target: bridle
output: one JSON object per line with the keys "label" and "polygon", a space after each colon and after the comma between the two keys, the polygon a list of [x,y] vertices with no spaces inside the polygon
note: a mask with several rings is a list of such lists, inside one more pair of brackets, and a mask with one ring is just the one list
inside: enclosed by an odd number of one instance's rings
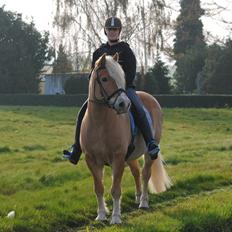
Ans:
{"label": "bridle", "polygon": [[[127,93],[126,92],[123,88],[119,88],[115,91],[112,93],[108,93],[107,91],[102,84],[101,80],[100,79],[100,71],[106,69],[106,67],[102,65],[95,70],[96,74],[96,78],[94,81],[94,94],[93,99],[89,99],[89,101],[94,103],[104,105],[117,111],[117,113],[119,113],[117,109],[116,110],[115,105],[119,96],[123,93]],[[101,97],[102,97],[101,99],[97,98],[96,93],[96,81],[98,85],[99,85]],[[115,97],[114,101],[112,102],[109,101],[114,97]]]}

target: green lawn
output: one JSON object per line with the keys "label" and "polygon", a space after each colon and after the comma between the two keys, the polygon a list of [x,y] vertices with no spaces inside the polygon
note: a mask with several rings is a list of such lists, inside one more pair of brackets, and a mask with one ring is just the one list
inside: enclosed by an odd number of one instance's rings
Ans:
{"label": "green lawn", "polygon": [[[232,232],[232,109],[164,109],[164,128],[161,146],[162,152],[167,164],[167,170],[174,183],[173,187],[167,192],[157,195],[150,195],[150,209],[146,211],[137,209],[137,205],[134,202],[134,186],[133,179],[127,168],[123,180],[122,216],[123,224],[119,226],[109,226],[109,223],[100,223],[94,221],[97,206],[93,188],[92,178],[83,158],[76,167],[61,158],[62,150],[72,145],[77,109],[69,107],[6,107],[0,106],[0,232],[7,232],[18,231],[25,232],[57,232],[66,231],[70,232],[85,231],[150,231],[165,232],[176,231],[187,232],[204,231]],[[111,211],[112,203],[110,192],[111,178],[110,167],[105,169],[106,200]],[[16,217],[12,219],[6,218],[7,213],[13,210],[16,212]]]}

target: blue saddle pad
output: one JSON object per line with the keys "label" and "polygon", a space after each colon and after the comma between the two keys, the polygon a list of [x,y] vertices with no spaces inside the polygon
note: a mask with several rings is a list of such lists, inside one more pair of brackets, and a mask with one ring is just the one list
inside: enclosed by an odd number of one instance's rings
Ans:
{"label": "blue saddle pad", "polygon": [[[132,138],[129,146],[128,149],[126,157],[126,161],[129,158],[130,154],[134,151],[135,147],[134,144],[134,140],[136,136],[138,133],[139,129],[135,123],[135,120],[131,111],[130,109],[129,113],[130,121],[130,125]],[[153,123],[152,118],[148,110],[143,106],[143,108],[146,114],[146,116],[151,127]]]}

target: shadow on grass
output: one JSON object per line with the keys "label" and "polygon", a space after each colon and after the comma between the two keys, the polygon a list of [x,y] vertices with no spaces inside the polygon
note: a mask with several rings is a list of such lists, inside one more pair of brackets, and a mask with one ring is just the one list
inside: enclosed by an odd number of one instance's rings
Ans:
{"label": "shadow on grass", "polygon": [[230,218],[224,218],[219,216],[215,214],[213,214],[207,215],[209,214],[203,215],[199,215],[199,211],[194,213],[194,211],[191,216],[190,214],[190,218],[195,216],[193,215],[196,213],[197,213],[199,216],[198,220],[194,221],[184,221],[184,225],[180,231],[181,232],[226,232],[231,232],[232,230],[232,216],[231,214]]}
{"label": "shadow on grass", "polygon": [[[203,193],[231,185],[232,185],[232,180],[228,179],[224,179],[222,176],[202,175],[198,175],[187,179],[183,181],[179,181],[175,183],[173,187],[167,191],[163,193],[155,195],[150,195],[149,199],[150,205],[150,209],[147,211],[154,211],[154,209],[161,208],[168,205],[176,204],[176,200],[180,198],[185,199],[193,195]],[[124,195],[122,201],[122,213],[128,213],[133,212],[138,206],[134,201],[134,193],[128,193]]]}
{"label": "shadow on grass", "polygon": [[[154,211],[154,209],[161,208],[168,205],[176,204],[176,199],[183,197],[183,200],[192,195],[197,194],[227,186],[232,184],[232,180],[227,180],[220,176],[203,175],[199,175],[182,181],[178,181],[171,189],[164,193],[157,195],[150,195],[150,204],[151,208],[148,212]],[[109,226],[109,221],[103,223],[94,221],[96,214],[96,208],[92,206],[87,208],[79,209],[77,213],[58,215],[54,218],[55,221],[51,223],[45,231],[53,232],[54,231],[80,231],[82,228],[89,227],[99,230]],[[184,217],[186,213],[186,210],[181,210],[178,215],[173,213],[170,216],[179,220],[183,221],[183,225],[179,231],[184,232],[206,231],[207,232],[213,231],[217,232],[222,231],[229,232],[232,227],[232,223],[231,219],[225,218],[221,218],[214,214],[208,215],[209,214],[200,215],[194,211],[189,210],[188,217]],[[130,191],[123,194],[122,203],[122,212],[124,224],[123,225],[123,229],[128,227],[128,231],[141,231],[141,225],[136,224],[131,227],[133,225],[126,224],[128,214],[133,212],[137,215],[145,214],[143,210],[137,210],[138,206],[134,201],[134,192]],[[63,182],[65,178],[70,178],[70,176],[63,177],[58,177],[47,175],[40,178],[41,183],[46,186],[52,186],[58,182]],[[15,227],[15,231],[31,231],[24,228],[22,224],[17,224]],[[154,226],[148,225],[143,225],[143,231],[154,231]],[[106,200],[109,207],[112,213],[112,201],[111,196],[108,196]],[[201,220],[192,221],[194,215],[200,218]],[[44,230],[39,225],[35,232]],[[37,206],[39,210],[43,210],[45,206]]]}
{"label": "shadow on grass", "polygon": [[150,199],[151,205],[161,204],[162,203],[174,200],[179,197],[186,197],[190,196],[194,194],[198,194],[203,193],[207,191],[211,191],[220,188],[227,186],[232,185],[232,180],[230,179],[226,179],[222,176],[204,175],[198,175],[191,178],[185,179],[184,181],[180,181],[176,182],[172,188],[165,192],[161,194],[155,195],[150,195]]}
{"label": "shadow on grass", "polygon": [[189,160],[185,159],[187,160],[183,159],[173,158],[174,159],[169,159],[164,162],[168,165],[177,165],[181,163],[192,163],[195,161],[191,160]]}
{"label": "shadow on grass", "polygon": [[0,147],[0,154],[2,154],[12,152],[12,150],[7,146],[2,146],[4,147]]}
{"label": "shadow on grass", "polygon": [[[230,214],[230,217],[222,217],[215,214],[199,214],[199,212],[193,211],[188,213],[188,217],[185,216],[186,212],[181,210],[181,214],[175,215],[168,215],[180,221],[182,221],[182,224],[178,226],[180,227],[175,229],[175,225],[170,231],[170,224],[167,231],[184,232],[231,232],[232,230],[232,219]],[[140,232],[141,232],[141,227],[143,232],[164,231],[163,229],[158,229],[155,224],[156,223],[152,224],[147,225],[147,224],[141,226],[142,221],[141,223],[125,224],[123,226],[123,231]]]}
{"label": "shadow on grass", "polygon": [[47,148],[43,146],[38,144],[33,144],[31,145],[23,146],[23,150],[28,151],[34,151],[38,150],[41,151],[45,151],[46,149]]}
{"label": "shadow on grass", "polygon": [[[128,192],[123,194],[122,203],[122,215],[124,218],[125,223],[129,212],[130,213],[135,212],[136,215],[140,215],[146,212],[153,212],[154,209],[161,208],[168,205],[176,204],[176,200],[180,198],[185,199],[195,194],[200,194],[208,191],[212,191],[232,184],[232,180],[227,180],[220,176],[203,175],[199,175],[182,181],[177,182],[171,189],[164,193],[156,195],[150,195],[150,209],[145,211],[141,210],[138,210],[138,204],[135,203],[135,199],[134,192]],[[218,228],[215,232],[224,231],[232,231],[232,230],[221,230],[224,228],[231,228],[231,221],[226,219],[220,218],[218,220],[218,226],[216,223],[213,215],[205,215],[205,221],[204,218],[201,221],[202,225],[198,224],[200,228],[207,228],[204,230],[197,230],[197,224],[191,231],[191,222],[187,221],[181,231],[185,232],[204,231],[215,231],[211,228]],[[85,215],[89,218],[93,218],[93,221],[89,220],[90,224],[83,223],[82,226],[89,226],[99,230],[104,227],[109,226],[109,222],[103,223],[94,222],[93,211],[91,216]],[[141,225],[133,225],[133,230],[131,230],[131,226],[130,224],[127,231],[141,231]],[[143,227],[143,231],[154,231],[154,226],[148,226]],[[112,213],[112,199],[108,198],[106,201],[109,208]],[[214,226],[209,227],[208,225],[214,221]],[[127,223],[122,225],[127,227]],[[76,227],[77,230],[80,227]],[[203,224],[206,222],[206,225]]]}
{"label": "shadow on grass", "polygon": [[184,208],[186,209],[179,209],[178,212],[176,211],[173,213],[166,213],[168,216],[182,222],[182,226],[179,231],[182,232],[231,232],[232,230],[232,214],[223,216],[219,215],[215,212],[215,213],[205,211],[204,213],[197,211],[199,210],[193,209],[188,209]]}

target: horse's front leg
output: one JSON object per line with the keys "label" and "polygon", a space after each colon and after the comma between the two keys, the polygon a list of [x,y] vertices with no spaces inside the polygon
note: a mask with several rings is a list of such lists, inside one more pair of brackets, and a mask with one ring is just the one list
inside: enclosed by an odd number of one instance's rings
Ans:
{"label": "horse's front leg", "polygon": [[103,166],[97,166],[93,160],[87,156],[86,157],[86,161],[89,168],[92,173],[94,179],[94,183],[95,193],[97,198],[98,204],[98,212],[97,210],[98,215],[96,218],[96,220],[102,221],[107,220],[106,215],[108,212],[108,210],[105,203],[104,197],[104,193],[103,176]]}
{"label": "horse's front leg", "polygon": [[124,168],[124,161],[123,159],[119,160],[120,155],[114,160],[113,164],[112,169],[113,167],[113,181],[112,185],[111,192],[113,199],[113,210],[112,215],[111,224],[120,224],[121,222],[121,208],[120,204],[121,204],[120,200],[121,196],[121,182],[123,174]]}

